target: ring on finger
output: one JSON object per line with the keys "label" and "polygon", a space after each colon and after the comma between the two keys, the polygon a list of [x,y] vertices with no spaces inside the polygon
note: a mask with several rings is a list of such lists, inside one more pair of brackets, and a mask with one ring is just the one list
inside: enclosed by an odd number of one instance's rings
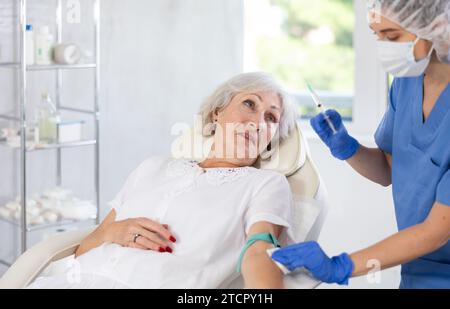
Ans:
{"label": "ring on finger", "polygon": [[140,234],[135,234],[133,238],[133,242],[136,243],[137,239],[137,238],[141,236]]}

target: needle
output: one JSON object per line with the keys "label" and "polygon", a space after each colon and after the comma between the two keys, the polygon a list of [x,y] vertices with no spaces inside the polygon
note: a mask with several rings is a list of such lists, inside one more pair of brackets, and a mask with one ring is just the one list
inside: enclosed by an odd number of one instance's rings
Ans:
{"label": "needle", "polygon": [[337,134],[337,131],[329,116],[325,113],[325,109],[319,97],[310,84],[308,82],[307,86],[309,91],[321,114],[323,114],[324,118],[331,129],[333,133],[333,135]]}

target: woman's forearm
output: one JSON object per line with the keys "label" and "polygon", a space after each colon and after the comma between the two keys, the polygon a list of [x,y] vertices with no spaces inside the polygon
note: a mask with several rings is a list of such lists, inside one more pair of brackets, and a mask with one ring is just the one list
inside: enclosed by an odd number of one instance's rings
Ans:
{"label": "woman's forearm", "polygon": [[348,164],[350,164],[354,170],[366,178],[370,180],[383,186],[387,186],[391,185],[391,167],[388,161],[384,152],[377,148],[369,148],[362,146],[360,146],[359,150],[354,156],[347,160]]}
{"label": "woman's forearm", "polygon": [[75,257],[78,257],[97,247],[98,247],[108,240],[106,240],[106,234],[103,229],[99,227],[92,233],[85,238],[81,243],[77,250],[76,249]]}
{"label": "woman's forearm", "polygon": [[416,225],[408,229],[402,231],[368,248],[352,254],[351,258],[354,263],[354,267],[353,276],[358,276],[366,274],[371,271],[376,267],[384,269],[403,264],[425,255],[438,249],[448,241],[450,228],[448,222],[449,214],[448,206],[444,206],[436,204],[429,217],[424,223]]}
{"label": "woman's forearm", "polygon": [[273,246],[267,243],[261,242],[257,242],[248,250],[242,262],[242,272],[245,283],[245,288],[254,289],[279,289],[283,288],[283,274],[271,259],[266,252],[266,250],[272,248]]}
{"label": "woman's forearm", "polygon": [[114,209],[110,211],[110,212],[99,226],[89,235],[82,241],[75,254],[75,257],[78,257],[83,254],[99,246],[105,242],[110,240],[107,238],[111,236],[107,232],[107,228],[115,221],[116,213]]}

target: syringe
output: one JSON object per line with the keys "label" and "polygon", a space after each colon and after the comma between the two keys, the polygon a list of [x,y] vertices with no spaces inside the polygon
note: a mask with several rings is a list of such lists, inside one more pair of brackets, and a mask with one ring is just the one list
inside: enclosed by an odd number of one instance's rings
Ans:
{"label": "syringe", "polygon": [[310,84],[308,82],[307,86],[309,91],[321,114],[323,114],[324,118],[331,129],[333,133],[333,135],[338,133],[337,132],[337,131],[329,116],[325,113],[325,109],[319,97],[314,90]]}

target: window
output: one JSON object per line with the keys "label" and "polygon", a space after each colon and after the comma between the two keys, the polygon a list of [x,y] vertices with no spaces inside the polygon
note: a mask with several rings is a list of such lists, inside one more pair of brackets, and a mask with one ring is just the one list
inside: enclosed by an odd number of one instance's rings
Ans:
{"label": "window", "polygon": [[[385,75],[380,70],[374,52],[374,42],[366,20],[364,1],[342,0],[245,0],[245,32],[244,71],[265,71],[271,73],[287,87],[299,108],[302,118],[307,119],[316,114],[316,107],[307,90],[307,83],[312,84],[327,107],[337,109],[347,121],[351,122],[351,127],[360,122],[360,131],[368,132],[374,129],[382,115],[386,104],[386,86]],[[359,81],[359,77],[364,77],[365,81]],[[367,90],[370,84],[372,91]]]}

